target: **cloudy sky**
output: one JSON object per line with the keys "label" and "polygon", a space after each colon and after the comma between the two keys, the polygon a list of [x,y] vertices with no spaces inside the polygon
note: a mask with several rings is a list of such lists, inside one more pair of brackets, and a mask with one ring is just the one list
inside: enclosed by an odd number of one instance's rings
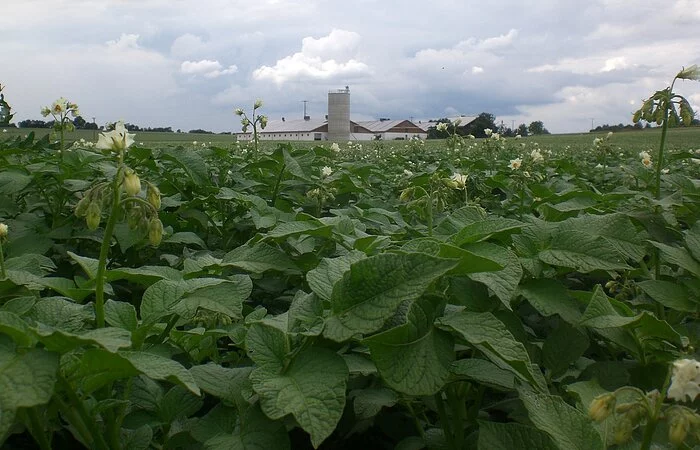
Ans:
{"label": "cloudy sky", "polygon": [[[234,107],[251,107],[256,97],[265,100],[264,112],[272,119],[301,118],[304,99],[313,118],[326,114],[328,90],[350,86],[352,119],[369,120],[380,117],[424,119],[489,111],[507,126],[540,119],[551,132],[585,132],[594,123],[630,123],[632,113],[653,91],[666,87],[681,67],[700,62],[700,0],[635,1],[619,0],[502,0],[495,2],[460,0],[245,0],[4,0],[0,20],[0,82],[18,120],[41,117],[38,111],[61,95],[79,104],[84,117],[103,123],[120,119],[143,126],[168,126],[185,130],[201,128],[217,131],[238,131]],[[700,83],[684,81],[677,87],[700,112]]]}

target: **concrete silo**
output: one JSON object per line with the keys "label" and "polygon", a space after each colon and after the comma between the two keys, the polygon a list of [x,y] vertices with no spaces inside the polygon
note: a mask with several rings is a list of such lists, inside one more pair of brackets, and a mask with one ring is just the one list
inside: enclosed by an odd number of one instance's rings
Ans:
{"label": "concrete silo", "polygon": [[334,91],[330,91],[328,95],[328,140],[337,143],[349,141],[350,135],[350,93],[349,88],[347,85],[345,89]]}

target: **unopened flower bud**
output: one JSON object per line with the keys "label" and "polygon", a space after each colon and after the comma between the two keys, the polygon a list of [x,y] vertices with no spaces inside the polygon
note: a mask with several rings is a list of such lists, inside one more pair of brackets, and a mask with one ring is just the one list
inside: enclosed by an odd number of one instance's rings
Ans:
{"label": "unopened flower bud", "polygon": [[78,203],[75,208],[75,215],[78,217],[83,217],[86,215],[90,201],[89,196],[86,195],[86,196],[81,199]]}
{"label": "unopened flower bud", "polygon": [[128,168],[124,178],[123,184],[126,194],[130,196],[135,196],[140,192],[141,188],[140,180],[137,174]]}
{"label": "unopened flower bud", "polygon": [[147,192],[146,196],[147,200],[156,210],[160,209],[161,203],[161,195],[159,189],[151,183],[148,183],[147,188]]}
{"label": "unopened flower bud", "polygon": [[161,221],[156,216],[150,220],[148,230],[149,241],[151,245],[155,246],[159,245],[162,239],[163,231],[163,225]]}
{"label": "unopened flower bud", "polygon": [[128,209],[127,214],[127,223],[130,230],[136,230],[139,226],[142,216],[142,212],[140,207],[135,206]]}
{"label": "unopened flower bud", "polygon": [[634,428],[634,426],[632,423],[627,417],[622,417],[617,423],[614,430],[614,440],[615,444],[621,445],[627,442],[631,439]]}
{"label": "unopened flower bud", "polygon": [[242,116],[244,113],[244,111],[240,108],[236,108],[234,112],[237,116]]}
{"label": "unopened flower bud", "polygon": [[690,427],[690,423],[688,419],[685,414],[681,413],[679,414],[675,414],[670,421],[669,424],[668,436],[671,443],[676,446],[680,446],[685,440],[687,436]]}
{"label": "unopened flower bud", "polygon": [[256,99],[255,103],[254,104],[254,109],[257,109],[263,106],[263,103],[261,99]]}
{"label": "unopened flower bud", "polygon": [[589,417],[596,422],[602,422],[611,414],[615,406],[616,400],[616,396],[610,392],[605,394],[602,394],[594,398],[589,407]]}
{"label": "unopened flower bud", "polygon": [[8,225],[4,223],[0,223],[0,241],[7,239],[8,235]]}
{"label": "unopened flower bud", "polygon": [[101,209],[99,203],[93,200],[89,205],[87,209],[86,216],[86,223],[89,230],[96,230],[99,226],[101,218]]}

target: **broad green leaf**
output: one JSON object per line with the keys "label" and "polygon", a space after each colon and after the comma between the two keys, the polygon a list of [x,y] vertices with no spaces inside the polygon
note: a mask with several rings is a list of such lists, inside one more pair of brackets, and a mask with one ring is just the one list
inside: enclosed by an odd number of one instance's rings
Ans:
{"label": "broad green leaf", "polygon": [[435,233],[439,235],[453,235],[473,223],[481,221],[486,219],[487,215],[486,211],[482,208],[477,206],[465,206],[453,212],[442,220],[435,229]]}
{"label": "broad green leaf", "polygon": [[287,332],[292,333],[300,333],[304,335],[310,335],[317,336],[321,334],[324,325],[323,316],[323,302],[318,296],[312,293],[308,294],[302,291],[297,291],[288,311],[288,325]]}
{"label": "broad green leaf", "polygon": [[145,286],[149,286],[158,281],[164,279],[172,281],[178,281],[183,279],[182,272],[167,266],[143,266],[138,268],[120,268],[107,271],[106,277],[109,281],[113,281],[123,279]]}
{"label": "broad green leaf", "polygon": [[698,308],[698,303],[692,300],[689,290],[681,284],[668,281],[658,280],[648,280],[636,283],[646,294],[656,301],[667,307],[678,311],[689,312],[695,312]]}
{"label": "broad green leaf", "polygon": [[327,237],[331,235],[332,231],[332,227],[316,221],[296,221],[292,222],[285,222],[279,224],[264,236],[269,239],[276,239],[287,238],[305,234],[316,236],[323,236]]}
{"label": "broad green leaf", "polygon": [[32,181],[32,177],[23,171],[12,168],[0,172],[0,195],[9,196],[18,193],[28,186]]}
{"label": "broad green leaf", "polygon": [[363,252],[355,251],[351,251],[345,255],[334,258],[323,258],[315,269],[311,270],[305,275],[310,288],[321,298],[325,300],[330,300],[331,298],[333,287],[343,276],[350,268],[351,264],[367,257]]}
{"label": "broad green leaf", "polygon": [[433,322],[439,305],[435,305],[429,297],[422,297],[412,304],[405,324],[375,335],[362,341],[369,347],[373,359],[382,377],[390,388],[409,395],[432,395],[443,388],[449,376],[450,365],[454,359],[454,341],[450,334],[434,327]]}
{"label": "broad green leaf", "polygon": [[186,283],[167,280],[160,280],[147,288],[143,295],[140,309],[142,322],[149,324],[158,322],[162,318],[171,314],[174,306],[176,305],[185,293]]}
{"label": "broad green leaf", "polygon": [[603,450],[604,446],[600,435],[586,415],[565,403],[562,397],[526,391],[520,388],[520,398],[527,409],[529,418],[536,427],[549,435],[554,443],[561,449],[574,450]]}
{"label": "broad green leaf", "polygon": [[356,353],[347,353],[342,355],[349,370],[349,373],[353,375],[361,375],[366,376],[376,374],[377,370],[376,366],[370,358]]}
{"label": "broad green leaf", "polygon": [[68,251],[67,253],[70,258],[80,265],[80,266],[84,271],[87,275],[89,279],[94,279],[96,275],[98,270],[99,260],[78,255],[72,252]]}
{"label": "broad green leaf", "polygon": [[5,259],[5,266],[6,270],[25,271],[38,276],[43,276],[55,271],[57,267],[51,258],[38,254],[25,253],[19,256]]}
{"label": "broad green leaf", "polygon": [[243,318],[242,313],[243,303],[249,296],[252,290],[252,280],[246,275],[235,275],[232,280],[218,280],[218,284],[199,288],[186,295],[173,309],[180,315],[186,317],[188,313],[194,314],[198,308],[203,308],[208,310],[225,314],[234,319],[239,320]]}
{"label": "broad green leaf", "polygon": [[15,314],[19,316],[23,316],[31,310],[37,302],[37,298],[32,296],[28,296],[24,297],[16,297],[5,302],[4,304],[0,305],[0,311],[10,312]]}
{"label": "broad green leaf", "polygon": [[166,392],[158,406],[158,416],[166,423],[171,423],[188,417],[196,413],[203,405],[202,399],[183,387],[177,385],[172,387]]}
{"label": "broad green leaf", "polygon": [[[87,297],[94,293],[94,287],[86,288],[78,288],[73,280],[57,277],[45,277],[38,280],[42,285],[55,291],[60,294],[77,302],[82,302]],[[106,290],[109,289],[106,285]]]}
{"label": "broad green leaf", "polygon": [[460,379],[466,379],[476,381],[477,383],[492,387],[499,390],[515,390],[515,377],[512,372],[501,368],[489,361],[476,358],[464,359],[453,362],[451,369],[453,377]]}
{"label": "broad green leaf", "polygon": [[339,342],[345,341],[355,335],[376,331],[392,316],[401,303],[414,301],[422,295],[434,281],[456,266],[457,262],[415,253],[384,253],[352,264],[350,269],[334,286],[331,298],[332,315],[327,319],[324,335],[330,339]]}
{"label": "broad green leaf", "polygon": [[455,235],[450,240],[457,246],[461,246],[465,244],[477,242],[485,240],[495,234],[507,231],[514,231],[520,229],[524,224],[516,220],[499,217],[489,217],[470,224],[463,228]]}
{"label": "broad green leaf", "polygon": [[700,262],[694,259],[686,249],[677,247],[673,247],[662,243],[650,241],[650,243],[660,250],[663,259],[669,263],[676,265],[696,276],[700,278]]}
{"label": "broad green leaf", "polygon": [[527,299],[530,304],[543,316],[547,317],[557,314],[565,321],[573,324],[578,323],[581,318],[581,313],[575,300],[570,297],[566,288],[558,281],[551,279],[542,278],[531,280],[520,286],[520,294]]}
{"label": "broad green leaf", "polygon": [[515,423],[500,423],[489,421],[479,421],[478,450],[513,450],[517,449],[560,450],[546,433],[535,428]]}
{"label": "broad green leaf", "polygon": [[252,246],[246,245],[236,248],[225,255],[222,261],[222,266],[230,266],[239,268],[252,273],[262,273],[268,270],[275,270],[283,272],[299,272],[297,266],[286,254],[277,248],[265,243],[259,242]]}
{"label": "broad green leaf", "polygon": [[120,440],[123,450],[148,450],[153,439],[153,429],[148,425],[144,425],[136,429],[129,429],[122,427],[120,430]]}
{"label": "broad green leaf", "polygon": [[359,389],[350,393],[349,398],[353,400],[353,409],[358,419],[369,419],[375,416],[385,407],[393,407],[400,399],[398,394],[393,390],[381,387],[373,388],[369,388]]}
{"label": "broad green leaf", "polygon": [[556,266],[571,268],[583,273],[587,273],[597,270],[626,270],[631,269],[624,261],[617,250],[605,239],[579,231],[565,230],[558,230],[553,238],[549,248],[539,252],[539,259],[544,263]]}
{"label": "broad green leaf", "polygon": [[542,349],[542,364],[551,371],[554,377],[562,374],[568,369],[570,364],[574,363],[589,348],[589,341],[587,335],[576,328],[565,322],[561,322],[557,328],[547,336]]}
{"label": "broad green leaf", "polygon": [[29,347],[33,346],[35,341],[29,327],[21,317],[14,313],[5,311],[0,311],[0,332],[9,336],[21,347]]}
{"label": "broad green leaf", "polygon": [[163,240],[164,243],[175,244],[179,244],[192,245],[197,246],[203,249],[207,248],[205,242],[196,234],[192,232],[177,232]]}
{"label": "broad green leaf", "polygon": [[137,315],[134,306],[127,302],[115,301],[110,299],[105,302],[105,318],[106,322],[116,327],[122,328],[131,332],[135,331],[138,325]]}
{"label": "broad green leaf", "polygon": [[695,224],[686,232],[685,241],[687,247],[692,255],[696,261],[700,261],[700,222],[695,222]]}
{"label": "broad green leaf", "polygon": [[16,409],[9,408],[0,402],[0,446],[3,445],[12,427],[15,422],[16,413]]}
{"label": "broad green leaf", "polygon": [[59,361],[59,355],[42,349],[32,349],[23,353],[16,353],[5,347],[0,346],[0,413],[11,411],[21,408],[27,408],[48,403],[54,392],[54,388],[58,373]]}
{"label": "broad green leaf", "polygon": [[[474,252],[448,244],[440,244],[438,253],[433,256],[449,259],[455,259],[459,261],[458,265],[448,274],[453,275],[462,275],[479,273],[500,271],[504,269],[504,265],[496,261],[496,257],[489,255],[484,257],[483,247],[478,249]],[[499,258],[502,262],[504,258]]]}
{"label": "broad green leaf", "polygon": [[614,307],[611,303],[611,301],[604,292],[600,285],[596,285],[592,294],[591,299],[579,323],[582,326],[586,326],[596,328],[612,328],[621,327],[633,323],[636,318],[621,315]]}
{"label": "broad green leaf", "polygon": [[61,297],[45,297],[38,301],[29,313],[29,317],[41,323],[57,329],[69,332],[80,332],[89,328],[94,320],[94,311],[92,305],[80,305]]}
{"label": "broad green leaf", "polygon": [[232,434],[221,433],[208,439],[204,444],[204,450],[265,450],[269,449],[282,450],[289,450],[291,447],[288,434],[283,422],[279,420],[271,420],[265,416],[257,406],[250,406],[240,417],[240,424]]}
{"label": "broad green leaf", "polygon": [[158,380],[166,381],[183,386],[196,395],[200,395],[200,390],[191,374],[179,363],[171,359],[150,353],[133,351],[120,351],[118,355],[130,362],[137,370],[151,378]]}
{"label": "broad green leaf", "polygon": [[571,227],[570,229],[586,233],[592,236],[600,237],[614,248],[626,259],[637,261],[641,260],[645,255],[645,248],[644,244],[647,237],[644,232],[639,232],[629,218],[622,214],[606,214],[602,215],[586,215],[570,219],[562,223],[561,227]]}
{"label": "broad green leaf", "polygon": [[208,168],[206,163],[197,151],[189,150],[186,151],[181,148],[174,149],[170,148],[165,148],[160,155],[160,159],[170,160],[176,162],[189,176],[194,184],[198,186],[206,186],[210,185]]}
{"label": "broad green leaf", "polygon": [[246,390],[250,390],[250,383],[248,379],[251,372],[252,368],[248,367],[234,368],[225,368],[219,365],[212,363],[195,366],[189,369],[198,386],[205,392],[221,399],[231,404],[237,404],[238,401],[251,395],[242,396]]}
{"label": "broad green leaf", "polygon": [[482,283],[487,286],[506,308],[511,309],[510,303],[517,291],[519,283],[522,277],[523,273],[522,267],[516,254],[509,249],[490,243],[483,242],[466,245],[464,248],[468,251],[482,257],[494,261],[503,267],[501,270],[473,273],[466,275],[473,280]]}
{"label": "broad green leaf", "polygon": [[101,328],[91,330],[78,334],[59,330],[44,326],[40,326],[34,329],[38,338],[44,345],[47,349],[62,353],[66,353],[78,347],[94,345],[102,348],[112,353],[116,352],[120,349],[131,347],[131,333],[125,329],[113,327]]}
{"label": "broad green leaf", "polygon": [[533,365],[523,344],[516,340],[504,324],[491,313],[476,313],[464,311],[457,314],[437,319],[436,323],[439,327],[454,333],[483,353],[488,359],[502,369],[509,371],[525,382],[542,391],[546,390],[546,385],[542,382],[540,374],[536,374],[537,366]]}
{"label": "broad green leaf", "polygon": [[291,413],[304,430],[310,434],[312,443],[315,449],[334,431],[342,415],[346,399],[345,393],[348,370],[343,359],[334,352],[323,348],[315,348],[303,351],[294,358],[284,372],[273,370],[268,366],[259,367],[253,370],[250,376],[254,391],[258,393],[262,410],[270,419],[277,420]]}

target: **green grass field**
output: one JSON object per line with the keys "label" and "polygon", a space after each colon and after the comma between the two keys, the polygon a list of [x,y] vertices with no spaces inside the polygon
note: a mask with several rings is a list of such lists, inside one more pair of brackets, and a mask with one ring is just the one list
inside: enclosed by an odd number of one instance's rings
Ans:
{"label": "green grass field", "polygon": [[[235,136],[218,134],[180,133],[150,132],[136,132],[136,143],[143,143],[147,145],[159,144],[168,145],[183,145],[192,144],[195,140],[199,143],[226,145],[236,142]],[[615,133],[611,143],[625,150],[638,148],[640,152],[658,149],[661,133],[660,129],[653,128],[639,131],[628,131]],[[605,136],[607,132],[596,133],[556,134],[525,137],[522,142],[535,141],[541,145],[561,148],[569,146],[573,149],[590,147],[595,138]],[[700,127],[671,129],[667,135],[667,144],[669,149],[693,149],[700,148]],[[79,130],[66,134],[68,143],[81,139],[96,142],[98,131],[86,130]],[[7,132],[2,134],[3,138],[35,132],[38,139],[51,131],[47,129],[7,128]],[[289,141],[296,147],[311,147],[319,145],[319,141]],[[399,147],[405,145],[405,141],[385,141],[381,143],[386,147]],[[266,148],[271,145],[275,146],[282,141],[267,142],[263,141],[261,145]],[[441,140],[429,140],[426,145],[443,145]],[[362,145],[366,146],[377,145],[374,141],[362,141]]]}

